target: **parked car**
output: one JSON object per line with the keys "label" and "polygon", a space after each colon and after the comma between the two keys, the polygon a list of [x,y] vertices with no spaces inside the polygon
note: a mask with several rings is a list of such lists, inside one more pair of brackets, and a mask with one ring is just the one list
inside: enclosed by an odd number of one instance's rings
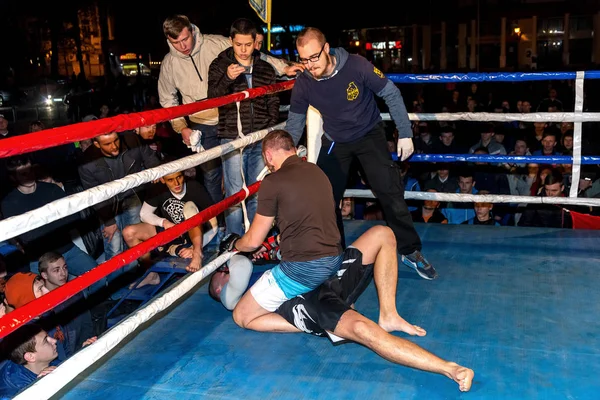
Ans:
{"label": "parked car", "polygon": [[42,107],[40,106],[52,107],[58,104],[63,105],[65,102],[65,98],[69,91],[66,79],[60,79],[56,80],[47,78],[44,78],[33,85],[21,88],[26,95],[23,105],[34,107]]}
{"label": "parked car", "polygon": [[15,106],[22,102],[26,95],[20,90],[4,88],[0,88],[0,107],[10,107]]}

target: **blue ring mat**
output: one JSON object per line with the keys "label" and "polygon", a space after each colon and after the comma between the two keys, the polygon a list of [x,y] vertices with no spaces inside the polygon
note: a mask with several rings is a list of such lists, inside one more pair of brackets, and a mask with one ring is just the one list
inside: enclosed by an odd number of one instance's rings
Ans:
{"label": "blue ring mat", "polygon": [[[475,379],[470,393],[460,393],[455,382],[443,376],[392,364],[364,347],[354,343],[333,347],[328,340],[304,334],[261,333],[243,330],[235,325],[229,312],[209,297],[205,283],[180,302],[145,325],[99,362],[83,373],[54,397],[65,399],[345,399],[537,399],[591,399],[600,397],[600,345],[597,338],[600,331],[600,278],[595,269],[600,258],[597,244],[600,232],[535,228],[424,224],[415,224],[423,242],[423,252],[441,275],[436,281],[424,281],[413,271],[400,264],[397,303],[400,314],[410,322],[424,327],[428,332],[426,337],[410,339],[441,357],[475,369]],[[368,318],[378,318],[378,306],[375,289],[372,283],[355,305]],[[372,225],[383,223],[372,221],[345,221],[348,244]]]}

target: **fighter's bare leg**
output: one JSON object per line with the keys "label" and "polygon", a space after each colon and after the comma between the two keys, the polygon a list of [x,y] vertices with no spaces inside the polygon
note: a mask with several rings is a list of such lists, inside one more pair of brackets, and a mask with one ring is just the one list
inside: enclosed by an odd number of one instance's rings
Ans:
{"label": "fighter's bare leg", "polygon": [[410,341],[390,334],[379,325],[353,310],[349,310],[343,314],[333,333],[339,336],[364,345],[372,350],[382,357],[397,364],[444,375],[458,383],[460,391],[470,391],[474,374],[473,370],[449,361],[444,360]]}
{"label": "fighter's bare leg", "polygon": [[134,283],[130,284],[129,288],[132,289],[135,285],[136,290],[144,286],[149,285],[156,285],[160,284],[160,276],[155,272],[149,272],[143,280],[141,281],[140,281],[136,286],[134,281]]}
{"label": "fighter's bare leg", "polygon": [[193,245],[192,251],[193,251],[190,263],[185,269],[189,272],[197,272],[200,268],[203,257],[203,253],[202,249],[203,245],[203,232],[201,226],[197,226],[190,229],[188,233]]}
{"label": "fighter's bare leg", "polygon": [[355,247],[360,250],[363,256],[363,264],[374,264],[374,279],[377,290],[380,307],[379,324],[386,332],[396,331],[401,331],[411,335],[425,336],[426,332],[423,328],[409,323],[398,314],[396,306],[396,293],[398,277],[398,269],[397,246],[395,236],[392,230],[386,226],[381,225],[372,227],[360,236],[351,246]]}
{"label": "fighter's bare leg", "polygon": [[[141,222],[137,224],[127,226],[123,231],[123,237],[129,248],[141,243],[157,234],[156,227],[153,225]],[[147,285],[156,285],[160,283],[160,278],[158,274],[154,272],[150,272],[142,281],[137,284],[136,288],[140,288]],[[139,258],[138,260],[141,266],[147,268],[150,264],[150,253],[146,253]],[[130,289],[134,287],[135,283],[134,283],[129,286]]]}
{"label": "fighter's bare leg", "polygon": [[[123,229],[123,238],[127,244],[129,248],[133,247],[149,239],[157,234],[156,226],[146,223],[141,223],[130,225]],[[150,257],[150,253],[146,253],[140,257],[139,261],[145,263],[146,266],[149,261]]]}
{"label": "fighter's bare leg", "polygon": [[235,323],[242,328],[264,332],[299,332],[299,330],[288,322],[281,316],[275,313],[267,311],[257,303],[249,289],[239,301],[233,311],[233,318]]}
{"label": "fighter's bare leg", "polygon": [[291,333],[300,333],[301,331],[297,328],[288,322],[283,317],[276,313],[272,312],[267,313],[251,321],[246,327],[246,329],[249,329],[262,332]]}

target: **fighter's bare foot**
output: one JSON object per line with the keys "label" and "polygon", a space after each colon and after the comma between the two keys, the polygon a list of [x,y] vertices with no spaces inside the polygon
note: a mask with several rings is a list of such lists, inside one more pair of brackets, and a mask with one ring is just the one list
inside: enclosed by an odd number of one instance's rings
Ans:
{"label": "fighter's bare foot", "polygon": [[460,391],[465,392],[469,391],[471,387],[474,376],[474,370],[459,365],[455,363],[450,363],[451,365],[449,374],[451,379],[458,383]]}
{"label": "fighter's bare foot", "polygon": [[201,265],[201,258],[195,259],[197,258],[193,258],[189,265],[186,267],[186,271],[191,272],[196,272],[200,269]]}
{"label": "fighter's bare foot", "polygon": [[144,286],[149,285],[157,285],[160,283],[160,279],[159,275],[155,272],[150,272],[140,283],[135,286],[136,284],[134,283],[129,286],[130,289],[134,288],[138,289]]}
{"label": "fighter's bare foot", "polygon": [[399,331],[404,332],[410,335],[415,336],[425,336],[427,332],[422,328],[416,325],[411,324],[398,315],[393,317],[387,318],[380,317],[378,324],[383,329],[388,332]]}

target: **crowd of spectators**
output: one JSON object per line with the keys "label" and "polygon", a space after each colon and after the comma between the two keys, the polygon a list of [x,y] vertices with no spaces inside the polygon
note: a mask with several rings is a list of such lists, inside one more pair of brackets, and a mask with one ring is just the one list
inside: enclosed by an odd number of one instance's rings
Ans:
{"label": "crowd of spectators", "polygon": [[[160,203],[152,201],[153,197],[164,185],[175,194],[183,179],[199,187],[203,185],[201,170],[192,169],[183,172],[184,178],[171,177],[124,192],[114,198],[67,217],[0,243],[1,314],[20,307],[93,268],[141,240],[140,231],[130,227],[159,218],[168,219],[168,215],[158,215],[149,219],[144,204],[152,205],[150,213],[159,212]],[[165,122],[124,132],[109,132],[96,138],[0,160],[0,207],[2,219],[16,216],[72,194],[192,153],[169,123]],[[6,392],[15,392],[31,381],[47,374],[61,362],[82,347],[94,342],[108,327],[106,312],[144,271],[136,261],[110,275],[19,331],[1,341],[6,359],[0,365],[0,385]],[[572,186],[576,184],[579,197],[600,197],[600,184],[597,165],[583,166],[579,181],[573,183],[571,163],[558,163],[550,159],[547,163],[507,162],[432,163],[398,162],[398,178],[403,180],[406,191],[558,197],[567,196]],[[569,156],[573,154],[574,127],[572,123],[528,122],[509,121],[500,123],[455,121],[451,122],[413,122],[415,154],[449,154]],[[560,113],[572,111],[574,95],[573,81],[554,83],[516,84],[509,88],[491,84],[484,87],[478,84],[401,86],[408,112]],[[589,207],[565,207],[557,205],[497,204],[480,202],[408,201],[414,222],[502,226],[525,226],[573,228],[571,212],[594,215],[598,211]],[[117,115],[160,108],[155,82],[136,80],[133,85],[123,81],[110,90],[98,90],[93,99],[80,104],[69,113],[70,123],[107,118]],[[340,205],[344,219],[384,219],[377,200],[346,199]],[[0,139],[56,127],[52,122],[31,121],[28,132],[16,132],[6,118],[0,115]],[[598,154],[597,123],[590,123],[583,126],[583,154]],[[348,183],[348,188],[370,188],[358,167]],[[397,140],[392,124],[388,124],[389,151],[394,154]],[[185,244],[180,243],[167,255],[183,257]],[[172,222],[158,222],[164,229],[173,226]],[[152,276],[144,284],[157,284]],[[591,109],[586,98],[586,110]]]}

